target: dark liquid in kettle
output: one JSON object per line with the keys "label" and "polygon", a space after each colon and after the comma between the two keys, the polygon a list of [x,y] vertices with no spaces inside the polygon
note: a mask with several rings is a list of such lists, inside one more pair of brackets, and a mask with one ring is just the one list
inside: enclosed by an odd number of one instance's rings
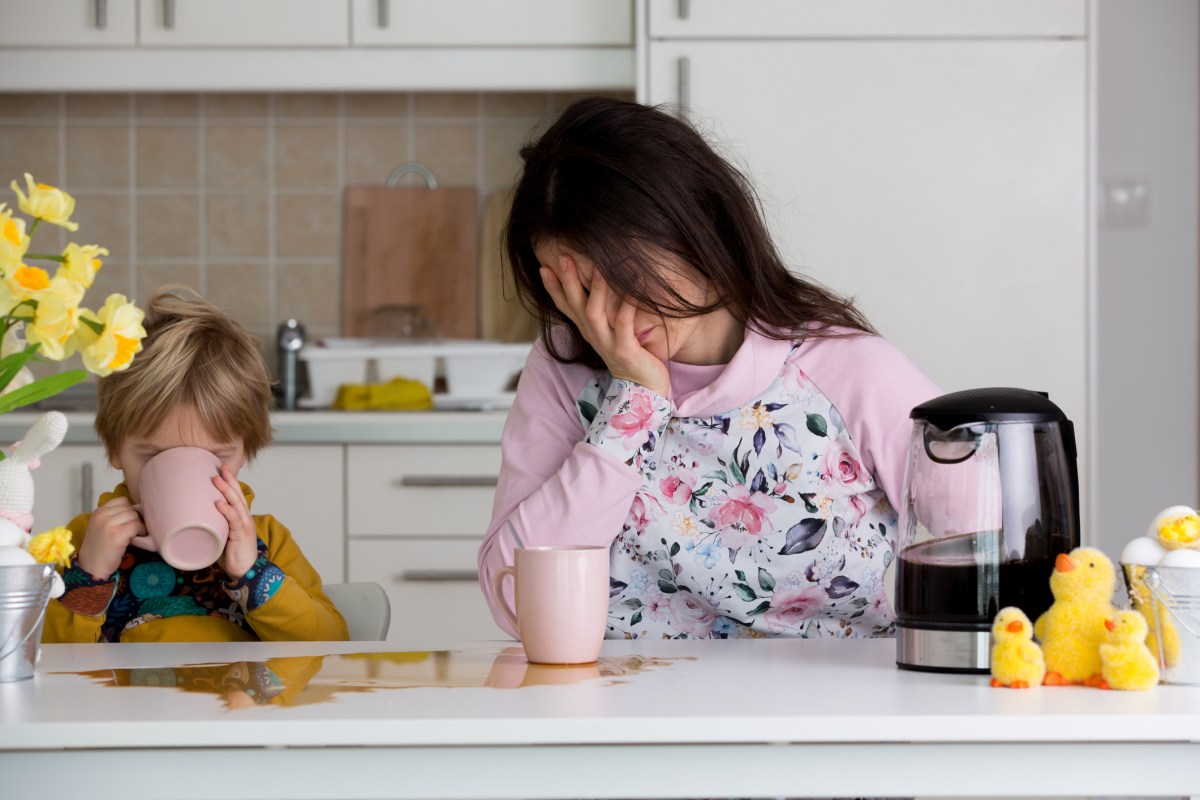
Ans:
{"label": "dark liquid in kettle", "polygon": [[1048,584],[1057,553],[994,564],[997,548],[986,546],[998,542],[998,532],[986,532],[925,542],[908,548],[900,555],[897,580],[897,615],[899,621],[918,625],[923,622],[968,623],[990,624],[999,609],[1008,606],[1018,606],[1034,622],[1054,601]]}

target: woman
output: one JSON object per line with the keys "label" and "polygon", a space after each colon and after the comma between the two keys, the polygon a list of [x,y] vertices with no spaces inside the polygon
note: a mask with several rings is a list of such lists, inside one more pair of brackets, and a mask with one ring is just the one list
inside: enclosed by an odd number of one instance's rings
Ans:
{"label": "woman", "polygon": [[[479,553],[480,579],[487,595],[494,571],[513,560],[509,521],[527,545],[589,544],[611,547],[609,637],[890,636],[894,626],[882,579],[895,545],[896,521],[912,407],[941,393],[911,362],[875,332],[850,301],[790,273],[770,240],[750,185],[688,125],[656,109],[618,100],[591,97],[572,104],[547,132],[521,152],[524,164],[504,236],[519,294],[539,319],[541,335],[526,364],[502,440],[503,460],[491,525]],[[516,635],[498,612],[497,624]]]}

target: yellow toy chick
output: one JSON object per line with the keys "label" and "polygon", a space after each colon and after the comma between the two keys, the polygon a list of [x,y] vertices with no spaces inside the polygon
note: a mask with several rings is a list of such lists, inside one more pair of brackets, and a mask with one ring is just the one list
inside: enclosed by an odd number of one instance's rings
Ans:
{"label": "yellow toy chick", "polygon": [[1039,617],[1035,625],[1035,635],[1041,643],[1047,671],[1044,681],[1046,685],[1084,684],[1096,687],[1100,683],[1101,662],[1099,648],[1105,637],[1104,621],[1113,619],[1117,611],[1111,601],[1115,587],[1116,575],[1112,563],[1104,553],[1094,548],[1082,547],[1057,557],[1050,581],[1054,602],[1048,610]]}
{"label": "yellow toy chick", "polygon": [[1119,611],[1112,620],[1106,620],[1107,641],[1099,647],[1102,663],[1100,687],[1106,689],[1131,690],[1145,690],[1154,687],[1159,681],[1158,661],[1145,644],[1148,627],[1142,615],[1135,611]]}
{"label": "yellow toy chick", "polygon": [[1033,626],[1023,611],[1016,607],[1007,607],[1000,610],[993,623],[992,634],[994,642],[991,652],[992,687],[1026,688],[1042,684],[1046,671],[1043,654],[1038,645],[1033,642]]}

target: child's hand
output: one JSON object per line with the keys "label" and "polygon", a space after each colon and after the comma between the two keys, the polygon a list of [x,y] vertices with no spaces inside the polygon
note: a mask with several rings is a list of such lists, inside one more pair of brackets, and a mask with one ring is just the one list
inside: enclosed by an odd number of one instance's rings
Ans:
{"label": "child's hand", "polygon": [[256,527],[243,494],[237,481],[236,476],[228,465],[222,464],[218,475],[213,477],[213,482],[225,499],[216,501],[216,506],[229,523],[229,536],[224,552],[218,562],[222,569],[233,579],[240,579],[251,569],[257,557],[257,536]]}
{"label": "child's hand", "polygon": [[78,555],[77,565],[97,580],[107,580],[117,571],[128,547],[134,537],[147,534],[143,520],[126,497],[118,496],[96,509],[89,518],[86,535]]}
{"label": "child's hand", "polygon": [[561,256],[553,268],[543,266],[540,271],[541,279],[557,308],[574,322],[583,336],[604,361],[611,375],[643,386],[665,397],[670,394],[670,374],[663,361],[643,347],[637,338],[634,326],[636,307],[611,292],[599,271],[593,269],[590,291],[583,285],[573,257]]}

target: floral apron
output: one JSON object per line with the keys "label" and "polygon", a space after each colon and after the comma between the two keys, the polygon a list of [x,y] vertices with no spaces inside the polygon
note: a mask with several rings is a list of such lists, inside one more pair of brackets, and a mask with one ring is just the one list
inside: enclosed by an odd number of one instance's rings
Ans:
{"label": "floral apron", "polygon": [[894,634],[893,613],[885,596],[883,575],[894,554],[896,513],[863,464],[837,410],[798,367],[794,348],[780,376],[754,401],[713,417],[671,418],[660,434],[652,422],[652,404],[664,405],[666,400],[641,388],[604,404],[612,382],[608,377],[588,382],[578,402],[585,429],[597,421],[617,431],[637,453],[630,461],[644,480],[611,551],[608,638],[856,637],[882,637]]}

